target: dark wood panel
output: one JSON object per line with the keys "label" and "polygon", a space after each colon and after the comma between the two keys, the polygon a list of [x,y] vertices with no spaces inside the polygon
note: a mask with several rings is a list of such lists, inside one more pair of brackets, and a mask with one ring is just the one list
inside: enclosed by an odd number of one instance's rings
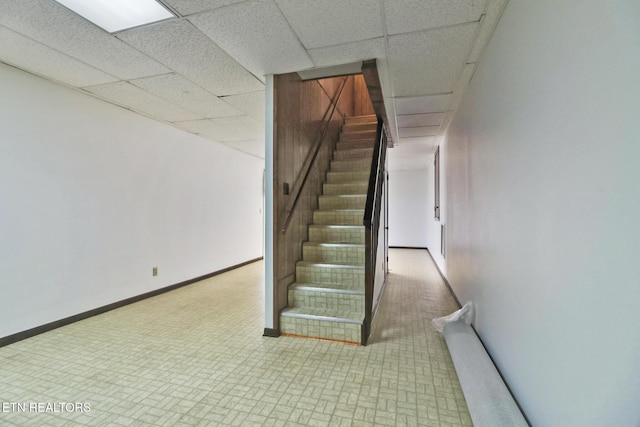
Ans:
{"label": "dark wood panel", "polygon": [[367,85],[363,75],[355,75],[353,79],[353,116],[372,115],[376,114],[368,92]]}

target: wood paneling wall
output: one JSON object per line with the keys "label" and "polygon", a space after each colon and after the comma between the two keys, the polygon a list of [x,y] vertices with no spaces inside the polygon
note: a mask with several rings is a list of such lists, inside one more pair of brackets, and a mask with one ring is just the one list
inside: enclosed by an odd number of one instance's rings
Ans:
{"label": "wood paneling wall", "polygon": [[[345,117],[364,114],[373,114],[373,107],[355,107],[362,103],[371,106],[366,90],[366,86],[361,75],[302,81],[296,73],[274,75],[274,282],[274,303],[275,311],[274,328],[279,329],[278,312],[287,306],[287,287],[295,281],[295,268],[297,261],[302,260],[302,243],[308,239],[308,225],[312,222],[313,212],[318,206],[318,199],[332,156]],[[283,226],[287,212],[286,207],[290,197],[294,197],[293,191],[288,195],[284,194],[284,183],[292,190],[310,150],[319,139],[340,88],[346,78],[346,83],[334,114],[330,121],[326,137],[320,149],[303,188],[289,224],[283,233]]]}
{"label": "wood paneling wall", "polygon": [[363,75],[354,75],[354,83],[353,92],[354,94],[353,101],[354,116],[369,115],[377,114],[375,110],[368,92],[367,85]]}

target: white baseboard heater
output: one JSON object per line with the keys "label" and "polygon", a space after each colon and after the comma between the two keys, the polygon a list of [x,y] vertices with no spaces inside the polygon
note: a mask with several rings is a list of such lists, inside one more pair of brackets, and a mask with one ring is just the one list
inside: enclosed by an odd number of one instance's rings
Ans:
{"label": "white baseboard heater", "polygon": [[527,422],[474,330],[463,319],[445,324],[443,332],[450,353],[461,385],[474,427],[528,427]]}

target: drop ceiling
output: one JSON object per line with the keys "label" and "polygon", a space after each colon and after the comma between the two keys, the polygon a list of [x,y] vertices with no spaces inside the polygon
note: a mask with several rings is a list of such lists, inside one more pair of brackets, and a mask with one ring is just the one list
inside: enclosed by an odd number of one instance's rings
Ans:
{"label": "drop ceiling", "polygon": [[508,0],[161,0],[177,17],[165,21],[110,34],[52,0],[0,0],[0,61],[208,139],[255,156],[264,157],[264,76],[351,63],[376,57],[395,147],[390,152],[391,169],[425,168],[474,72],[476,66]]}

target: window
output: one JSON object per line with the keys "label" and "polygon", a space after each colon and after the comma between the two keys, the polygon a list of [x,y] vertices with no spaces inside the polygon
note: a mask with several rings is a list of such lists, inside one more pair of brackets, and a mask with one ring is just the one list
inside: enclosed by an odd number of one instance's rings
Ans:
{"label": "window", "polygon": [[434,192],[435,197],[434,198],[434,214],[435,220],[440,221],[440,166],[439,147],[437,147],[434,158],[434,181],[435,185]]}

